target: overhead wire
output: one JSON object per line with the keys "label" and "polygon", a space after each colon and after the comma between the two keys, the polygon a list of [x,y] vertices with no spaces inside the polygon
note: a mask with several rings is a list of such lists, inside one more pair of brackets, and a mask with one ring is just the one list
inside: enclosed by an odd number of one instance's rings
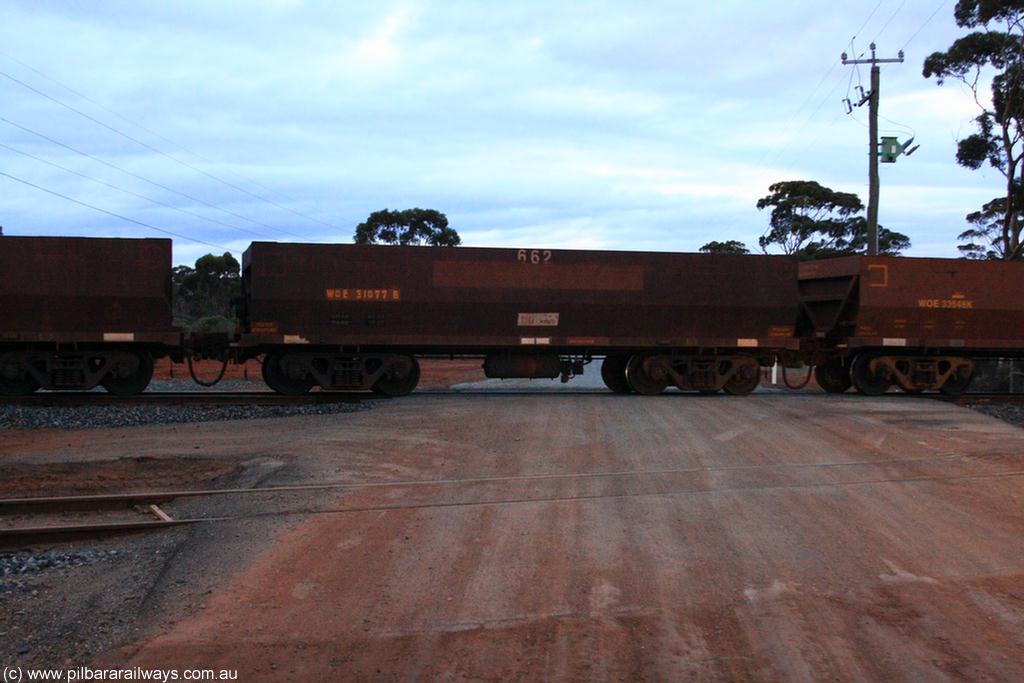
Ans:
{"label": "overhead wire", "polygon": [[901,4],[897,8],[877,33],[871,43],[877,43],[878,38],[883,34],[895,17],[896,17],[906,4],[906,0],[902,0]]}
{"label": "overhead wire", "polygon": [[[212,164],[216,162],[170,139],[132,119],[128,118],[81,92],[29,65],[11,55],[0,50],[0,55],[76,96],[111,115],[205,163]],[[329,223],[295,210],[287,206],[279,205],[272,200],[253,193],[253,196],[267,202],[293,214],[311,221],[339,230],[339,226]],[[298,201],[278,190],[274,190],[250,178],[241,178],[246,182],[267,191],[274,192],[291,201]],[[221,180],[215,176],[211,176],[216,180]],[[200,172],[206,174],[205,170]],[[171,156],[176,161],[180,161]]]}
{"label": "overhead wire", "polygon": [[[935,9],[920,25],[903,44],[899,51],[902,53],[948,4],[950,0],[942,0]],[[896,128],[909,133],[912,137],[916,137],[916,132],[913,127],[903,123],[895,121],[886,117],[879,115],[879,119],[888,123]],[[876,37],[881,35],[886,29],[895,17],[906,4],[906,0],[903,1],[879,31]]]}
{"label": "overhead wire", "polygon": [[[299,216],[332,228],[338,227],[308,216],[260,195],[239,186],[178,158],[90,115],[77,108],[14,77],[4,71],[0,71],[0,75],[38,95],[64,108],[125,139],[150,151],[248,196]],[[279,228],[270,228],[280,232],[297,237],[302,236]]]}
{"label": "overhead wire", "polygon": [[245,229],[192,211],[179,206],[175,206],[159,200],[121,187],[37,156],[2,143],[0,143],[0,147],[63,171],[146,201],[156,205],[183,213],[190,216],[251,235],[263,237],[269,237],[265,234]]}
{"label": "overhead wire", "polygon": [[944,0],[937,8],[907,40],[901,49],[905,50],[910,44],[924,29],[938,14],[948,4],[949,0]]}
{"label": "overhead wire", "polygon": [[[801,119],[800,129],[806,129],[808,125],[819,113],[843,82],[840,78],[832,88],[810,113],[807,117]],[[861,35],[881,8],[886,0],[879,0],[850,39],[850,53],[856,55],[854,47],[857,37]],[[829,78],[841,61],[833,62],[822,78],[796,111],[805,109],[822,86]],[[910,37],[903,45],[903,49],[912,42],[950,1],[944,0]],[[900,4],[875,34],[874,43],[882,35],[906,4],[906,0],[902,0]],[[808,149],[814,147],[825,133],[824,127],[818,134],[799,150],[792,153],[795,157],[802,158]],[[859,66],[855,66],[847,80],[847,98],[852,90],[853,79],[858,78],[858,85],[863,86]],[[767,163],[774,163],[785,152],[781,149]],[[836,122],[842,116],[842,112],[835,116],[827,128]],[[865,123],[852,116],[849,117],[859,125],[866,127]],[[789,130],[796,129],[798,125],[794,124]],[[890,121],[894,126],[903,125]],[[767,234],[767,228],[763,234]]]}
{"label": "overhead wire", "polygon": [[[948,4],[950,0],[943,0],[938,6],[910,36],[904,43],[901,50],[906,48],[942,10]],[[854,45],[857,35],[861,34],[881,7],[885,0],[880,0],[872,10],[851,39],[850,44],[850,53],[857,54]],[[875,34],[874,43],[884,33],[906,5],[906,0],[901,2]],[[848,83],[847,98],[852,90],[853,79],[857,78],[858,83],[863,88],[859,65],[854,65]],[[913,132],[913,128],[880,116],[891,125]],[[803,127],[814,117],[824,104],[823,101],[808,118]],[[867,125],[851,114],[850,118],[863,127]],[[809,147],[814,145],[817,140],[810,142]]]}
{"label": "overhead wire", "polygon": [[132,177],[179,196],[207,207],[245,221],[273,230],[275,228],[230,210],[215,205],[199,198],[174,189],[168,186],[123,168],[89,153],[78,149],[60,141],[1,116],[0,121],[36,136],[51,143]]}
{"label": "overhead wire", "polygon": [[202,244],[227,251],[229,251],[228,247],[167,230],[142,221],[137,220],[74,198],[5,172],[0,171],[0,175],[25,185],[76,204],[131,223],[165,234],[192,242]]}
{"label": "overhead wire", "polygon": [[863,30],[867,25],[884,2],[884,0],[879,0],[879,1],[862,24],[857,30],[854,34],[851,40],[852,45],[852,40],[856,38]]}
{"label": "overhead wire", "polygon": [[[800,124],[794,123],[788,130],[804,129],[814,119],[840,86],[842,81],[840,79]],[[841,60],[837,59],[830,66],[811,92],[797,108],[796,112],[806,109],[823,84],[830,78],[837,67],[841,65]],[[853,53],[853,43],[856,38],[865,28],[886,0],[879,0],[852,37],[850,44]],[[763,163],[775,163],[785,150],[780,150],[772,156],[765,159]],[[810,144],[805,147],[804,151],[815,143],[821,137],[820,133]],[[853,73],[851,74],[849,83],[852,84]],[[803,150],[798,155],[803,156]]]}

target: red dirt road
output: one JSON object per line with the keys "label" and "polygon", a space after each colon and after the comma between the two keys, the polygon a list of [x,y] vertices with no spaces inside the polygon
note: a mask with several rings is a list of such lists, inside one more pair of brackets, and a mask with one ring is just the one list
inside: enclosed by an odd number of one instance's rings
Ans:
{"label": "red dirt road", "polygon": [[[743,398],[676,396],[645,398],[593,394],[513,396],[417,395],[337,420],[298,420],[292,447],[307,447],[316,468],[364,485],[345,490],[287,532],[208,600],[204,609],[149,640],[104,658],[104,666],[230,669],[244,681],[1013,681],[1024,677],[1024,431],[957,407],[926,400],[777,394]],[[253,448],[279,448],[289,434],[277,433],[278,442]]]}

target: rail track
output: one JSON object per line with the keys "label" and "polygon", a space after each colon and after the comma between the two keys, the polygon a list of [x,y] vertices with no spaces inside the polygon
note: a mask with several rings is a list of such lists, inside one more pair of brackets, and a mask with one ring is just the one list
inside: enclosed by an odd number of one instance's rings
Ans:
{"label": "rail track", "polygon": [[[15,520],[11,526],[0,526],[0,549],[26,546],[35,543],[111,534],[160,529],[203,522],[217,521],[218,517],[188,518],[173,518],[159,506],[171,500],[200,497],[249,494],[266,494],[336,488],[337,484],[228,489],[185,490],[15,498],[0,499],[0,519],[11,518]],[[102,513],[121,511],[118,518],[111,520]],[[79,516],[85,512],[85,521]]]}
{"label": "rail track", "polygon": [[[594,501],[613,499],[710,494],[748,491],[866,486],[886,484],[1024,477],[1015,460],[996,471],[976,469],[972,458],[941,451],[927,457],[869,459],[821,463],[788,463],[626,471],[500,475],[461,478],[355,482],[351,481],[228,489],[182,490],[86,495],[0,499],[0,549],[22,548],[44,543],[171,528],[177,526],[214,523],[273,516],[384,512],[397,510]],[[368,492],[407,488],[409,497],[384,496],[327,507],[309,505],[193,517],[173,517],[160,507],[171,501],[197,497],[270,495],[333,491]],[[770,470],[780,475],[770,485],[747,485],[744,472]],[[709,472],[737,476],[736,481],[708,487],[704,479]],[[811,472],[832,472],[819,480]],[[109,517],[110,511],[121,511],[115,520]],[[906,474],[895,474],[898,468],[906,468]]]}

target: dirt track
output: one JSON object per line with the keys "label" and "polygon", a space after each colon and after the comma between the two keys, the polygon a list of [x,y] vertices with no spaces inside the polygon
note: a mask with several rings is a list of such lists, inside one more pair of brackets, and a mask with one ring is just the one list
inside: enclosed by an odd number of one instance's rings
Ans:
{"label": "dirt track", "polygon": [[[285,484],[328,478],[368,484],[316,502],[321,513],[301,517],[206,599],[202,608],[148,640],[103,657],[105,666],[239,669],[240,680],[428,681],[433,680],[883,681],[1022,680],[1024,636],[1024,431],[955,407],[925,400],[779,395],[740,398],[673,396],[645,398],[596,394],[519,396],[419,395],[337,421],[306,419],[249,427],[253,456],[280,457],[283,451],[309,453]],[[197,431],[205,452],[230,452],[233,434]],[[209,526],[211,536],[238,534],[237,524]]]}

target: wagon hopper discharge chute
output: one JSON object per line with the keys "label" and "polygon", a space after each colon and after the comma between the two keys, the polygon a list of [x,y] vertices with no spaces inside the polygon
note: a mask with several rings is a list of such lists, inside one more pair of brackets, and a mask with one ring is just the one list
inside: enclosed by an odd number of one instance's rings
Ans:
{"label": "wagon hopper discharge chute", "polygon": [[934,389],[952,395],[964,392],[972,377],[975,359],[989,356],[1020,357],[1024,350],[1024,263],[950,259],[855,256],[800,264],[799,283],[801,304],[807,327],[806,334],[813,349],[818,383],[828,392],[843,392],[852,385],[863,394],[878,395],[895,386],[911,393]]}

